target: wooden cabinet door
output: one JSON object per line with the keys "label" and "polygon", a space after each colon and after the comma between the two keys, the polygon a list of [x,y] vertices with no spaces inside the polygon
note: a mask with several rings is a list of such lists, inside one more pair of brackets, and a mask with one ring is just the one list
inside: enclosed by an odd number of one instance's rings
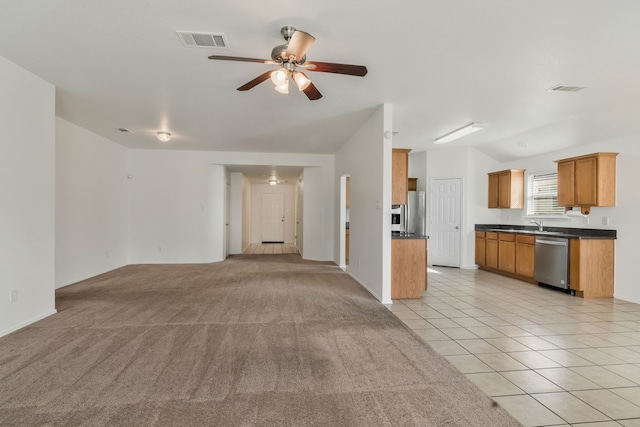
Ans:
{"label": "wooden cabinet door", "polygon": [[515,273],[526,278],[533,279],[534,273],[535,251],[535,238],[532,236],[522,236],[518,235],[516,239],[516,266]]}
{"label": "wooden cabinet door", "polygon": [[475,263],[480,266],[485,266],[485,241],[484,232],[476,232],[475,247]]}
{"label": "wooden cabinet door", "polygon": [[350,208],[350,177],[346,177],[346,186],[345,190],[346,196],[346,208]]}
{"label": "wooden cabinet door", "polygon": [[422,239],[392,239],[391,268],[391,299],[413,298],[421,298],[422,293],[426,288],[426,263],[427,259],[426,246],[426,240]]}
{"label": "wooden cabinet door", "polygon": [[575,206],[575,161],[567,161],[565,162],[558,162],[557,167],[558,177],[557,175],[558,195],[558,206]]}
{"label": "wooden cabinet door", "polygon": [[597,158],[594,157],[575,160],[575,203],[579,206],[594,206],[598,204],[597,195]]}
{"label": "wooden cabinet door", "polygon": [[511,234],[499,233],[498,256],[498,268],[499,270],[511,273],[515,273],[515,235]]}
{"label": "wooden cabinet door", "polygon": [[406,205],[408,202],[408,152],[411,150],[403,149],[393,149],[392,154],[392,205]]}
{"label": "wooden cabinet door", "polygon": [[488,208],[499,208],[499,174],[495,173],[489,173],[488,176]]}
{"label": "wooden cabinet door", "polygon": [[497,269],[498,267],[498,246],[497,233],[493,233],[487,232],[485,242],[485,266]]}
{"label": "wooden cabinet door", "polygon": [[498,202],[498,206],[501,208],[511,208],[511,174],[508,172],[501,172],[498,177],[499,182],[498,187],[499,191]]}

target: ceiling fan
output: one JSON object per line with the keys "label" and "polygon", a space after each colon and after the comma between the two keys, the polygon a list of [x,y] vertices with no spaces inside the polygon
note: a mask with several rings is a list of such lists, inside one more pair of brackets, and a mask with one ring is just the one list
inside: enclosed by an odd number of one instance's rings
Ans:
{"label": "ceiling fan", "polygon": [[288,93],[290,80],[294,81],[300,91],[303,91],[310,101],[320,99],[322,95],[304,72],[297,70],[301,68],[308,71],[332,73],[362,77],[366,75],[368,70],[365,66],[322,62],[306,62],[306,52],[315,40],[313,36],[303,31],[298,30],[291,26],[281,27],[281,33],[287,43],[274,47],[271,53],[271,60],[253,58],[212,55],[208,59],[250,62],[279,65],[278,69],[268,71],[239,87],[237,91],[247,91],[270,78],[275,86],[275,90],[281,93]]}

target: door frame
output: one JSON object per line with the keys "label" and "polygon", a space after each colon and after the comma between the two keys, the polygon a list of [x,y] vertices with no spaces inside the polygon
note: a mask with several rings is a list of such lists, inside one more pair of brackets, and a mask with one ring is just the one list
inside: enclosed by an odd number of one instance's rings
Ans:
{"label": "door frame", "polygon": [[[463,178],[458,176],[459,177],[431,177],[429,181],[429,210],[428,208],[429,216],[429,237],[428,241],[429,253],[433,253],[431,249],[432,242],[434,241],[431,227],[433,219],[433,186],[435,181],[442,180],[459,180],[460,184],[460,202],[458,206],[460,223],[460,231],[458,235],[458,244],[459,250],[457,255],[458,261],[458,266],[452,268],[461,268],[462,264],[462,257],[463,249],[462,244],[463,240],[462,237],[464,233],[464,217],[463,219],[464,211],[463,207],[464,199],[464,182]],[[430,259],[428,259],[428,265],[433,265]]]}
{"label": "door frame", "polygon": [[339,267],[343,270],[347,270],[346,257],[346,194],[347,178],[350,178],[350,174],[346,173],[340,177],[340,181],[339,185],[340,187],[339,210],[339,250]]}

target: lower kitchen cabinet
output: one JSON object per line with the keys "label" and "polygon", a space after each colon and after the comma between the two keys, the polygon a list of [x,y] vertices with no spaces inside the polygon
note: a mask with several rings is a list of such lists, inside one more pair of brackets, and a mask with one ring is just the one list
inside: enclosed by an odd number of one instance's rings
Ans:
{"label": "lower kitchen cabinet", "polygon": [[486,248],[485,241],[485,232],[476,231],[475,244],[475,263],[478,265],[483,265],[486,263],[485,248]]}
{"label": "lower kitchen cabinet", "polygon": [[349,265],[349,258],[350,240],[350,233],[349,229],[346,229],[345,232],[345,264]]}
{"label": "lower kitchen cabinet", "polygon": [[391,254],[391,298],[394,299],[420,298],[427,285],[427,252],[426,239],[392,239]]}
{"label": "lower kitchen cabinet", "polygon": [[[614,239],[590,238],[569,238],[569,277],[570,287],[577,296],[587,298],[613,297],[614,291]],[[476,263],[482,269],[532,283],[537,283],[533,280],[535,261],[535,236],[522,234],[488,232],[476,231]]]}
{"label": "lower kitchen cabinet", "polygon": [[496,269],[498,268],[498,233],[492,232],[486,232],[485,239],[485,266]]}
{"label": "lower kitchen cabinet", "polygon": [[515,234],[507,233],[498,233],[498,269],[504,272],[515,274],[516,259],[515,240]]}
{"label": "lower kitchen cabinet", "polygon": [[571,239],[569,248],[570,252],[570,288],[575,291],[577,296],[586,298],[613,297],[614,291],[614,240],[602,239],[604,240],[593,240]]}
{"label": "lower kitchen cabinet", "polygon": [[535,237],[527,235],[516,235],[515,258],[516,261],[515,270],[516,275],[525,277],[529,279],[533,279],[534,275],[535,249]]}
{"label": "lower kitchen cabinet", "polygon": [[486,232],[476,231],[476,264],[482,269],[502,274],[533,283],[535,244],[535,236],[529,235],[520,235],[512,233],[508,233]]}

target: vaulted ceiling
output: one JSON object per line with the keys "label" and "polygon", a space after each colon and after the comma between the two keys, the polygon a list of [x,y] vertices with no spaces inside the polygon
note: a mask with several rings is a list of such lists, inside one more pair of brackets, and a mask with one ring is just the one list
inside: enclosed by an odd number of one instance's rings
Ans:
{"label": "vaulted ceiling", "polygon": [[[447,144],[452,147],[470,145],[499,160],[505,161],[640,132],[640,121],[634,115],[640,108],[640,58],[638,54],[640,3],[636,0],[546,0],[528,1],[496,0],[350,1],[330,0],[312,2],[225,0],[112,0],[108,1],[66,0],[4,1],[0,15],[0,54],[55,85],[57,115],[127,147],[301,153],[334,153],[382,102],[393,104],[394,146],[422,151],[431,149],[435,138],[471,122],[482,122],[484,130]],[[275,66],[256,63],[207,60],[210,54],[270,59],[271,48],[284,42],[279,28],[289,24],[317,37],[307,54],[308,60],[366,65],[369,72],[364,78],[317,72],[307,73],[324,96],[312,102],[295,89],[286,95],[278,94],[269,80],[244,93],[235,89]],[[223,33],[228,43],[227,49],[185,47],[175,33],[179,31]],[[174,135],[169,143],[160,143],[155,137],[158,130],[168,130]],[[556,85],[585,87],[577,92],[548,91]]]}

